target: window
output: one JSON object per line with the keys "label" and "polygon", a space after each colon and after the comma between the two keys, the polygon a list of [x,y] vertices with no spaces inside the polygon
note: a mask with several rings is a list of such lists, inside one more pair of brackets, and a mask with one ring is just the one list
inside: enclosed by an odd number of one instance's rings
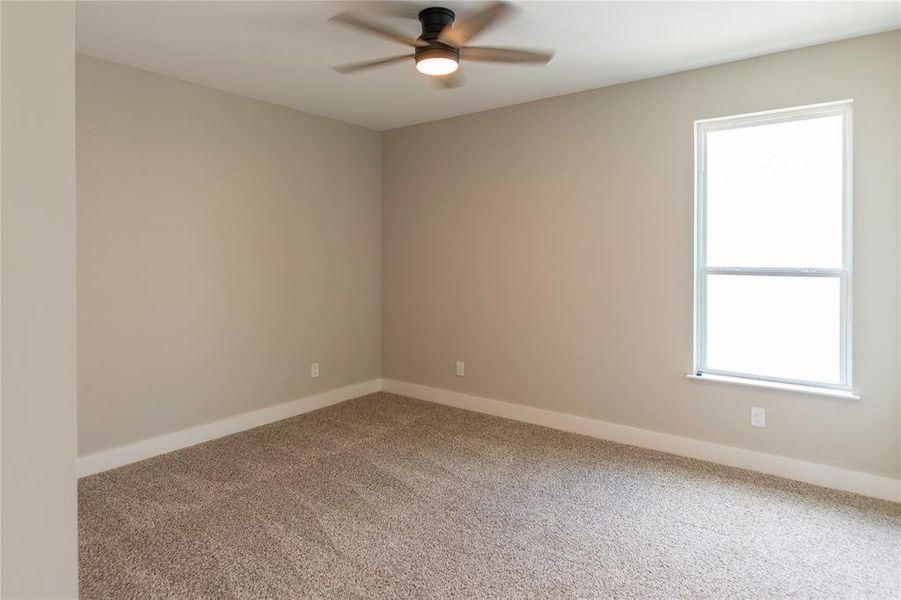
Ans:
{"label": "window", "polygon": [[696,263],[695,286],[695,376],[841,390],[851,390],[851,208],[851,101],[696,122]]}

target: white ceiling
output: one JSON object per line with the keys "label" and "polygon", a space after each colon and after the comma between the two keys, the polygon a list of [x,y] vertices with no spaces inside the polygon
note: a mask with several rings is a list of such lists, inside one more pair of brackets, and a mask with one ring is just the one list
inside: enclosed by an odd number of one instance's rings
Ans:
{"label": "white ceiling", "polygon": [[[464,64],[465,87],[437,90],[409,64],[401,63],[353,75],[338,75],[330,66],[404,53],[404,46],[327,22],[328,18],[341,10],[354,9],[369,11],[414,37],[419,34],[416,12],[432,3],[420,2],[80,2],[77,8],[77,44],[78,52],[239,94],[381,130],[654,76],[901,27],[901,1],[876,2],[517,2],[519,10],[509,22],[477,39],[479,45],[529,46],[557,50],[554,58],[546,67],[476,63]],[[464,16],[483,5],[479,3],[434,0]]]}

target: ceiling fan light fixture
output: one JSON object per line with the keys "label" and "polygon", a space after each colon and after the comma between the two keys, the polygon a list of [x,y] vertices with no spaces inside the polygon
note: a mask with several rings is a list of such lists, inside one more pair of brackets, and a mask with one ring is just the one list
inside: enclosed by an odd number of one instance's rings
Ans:
{"label": "ceiling fan light fixture", "polygon": [[416,69],[421,73],[432,76],[440,76],[452,74],[459,68],[459,52],[454,49],[448,48],[429,47],[418,50],[415,55]]}

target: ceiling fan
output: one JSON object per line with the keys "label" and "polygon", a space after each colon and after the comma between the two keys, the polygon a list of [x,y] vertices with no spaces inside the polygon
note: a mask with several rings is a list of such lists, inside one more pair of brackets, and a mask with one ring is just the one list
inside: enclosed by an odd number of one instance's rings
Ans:
{"label": "ceiling fan", "polygon": [[333,21],[410,46],[414,49],[412,53],[333,67],[338,72],[346,74],[414,59],[417,71],[434,77],[442,87],[457,87],[461,82],[458,71],[461,60],[509,63],[546,64],[552,57],[554,53],[523,49],[476,46],[468,46],[470,41],[489,27],[497,24],[513,12],[511,5],[505,2],[494,2],[487,7],[459,21],[451,9],[436,6],[422,10],[417,14],[421,25],[421,34],[415,38],[379,23],[362,13],[349,11],[340,13],[332,17]]}

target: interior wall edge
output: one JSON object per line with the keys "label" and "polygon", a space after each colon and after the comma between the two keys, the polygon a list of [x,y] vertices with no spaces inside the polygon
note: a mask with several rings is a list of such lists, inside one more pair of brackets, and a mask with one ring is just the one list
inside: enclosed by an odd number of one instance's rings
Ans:
{"label": "interior wall edge", "polygon": [[78,593],[77,489],[74,475],[76,456],[76,212],[74,82],[75,5],[71,2],[0,2],[2,66],[0,192],[2,208],[0,219],[0,348],[0,398],[0,452],[0,569],[2,573],[1,598],[75,598]]}

